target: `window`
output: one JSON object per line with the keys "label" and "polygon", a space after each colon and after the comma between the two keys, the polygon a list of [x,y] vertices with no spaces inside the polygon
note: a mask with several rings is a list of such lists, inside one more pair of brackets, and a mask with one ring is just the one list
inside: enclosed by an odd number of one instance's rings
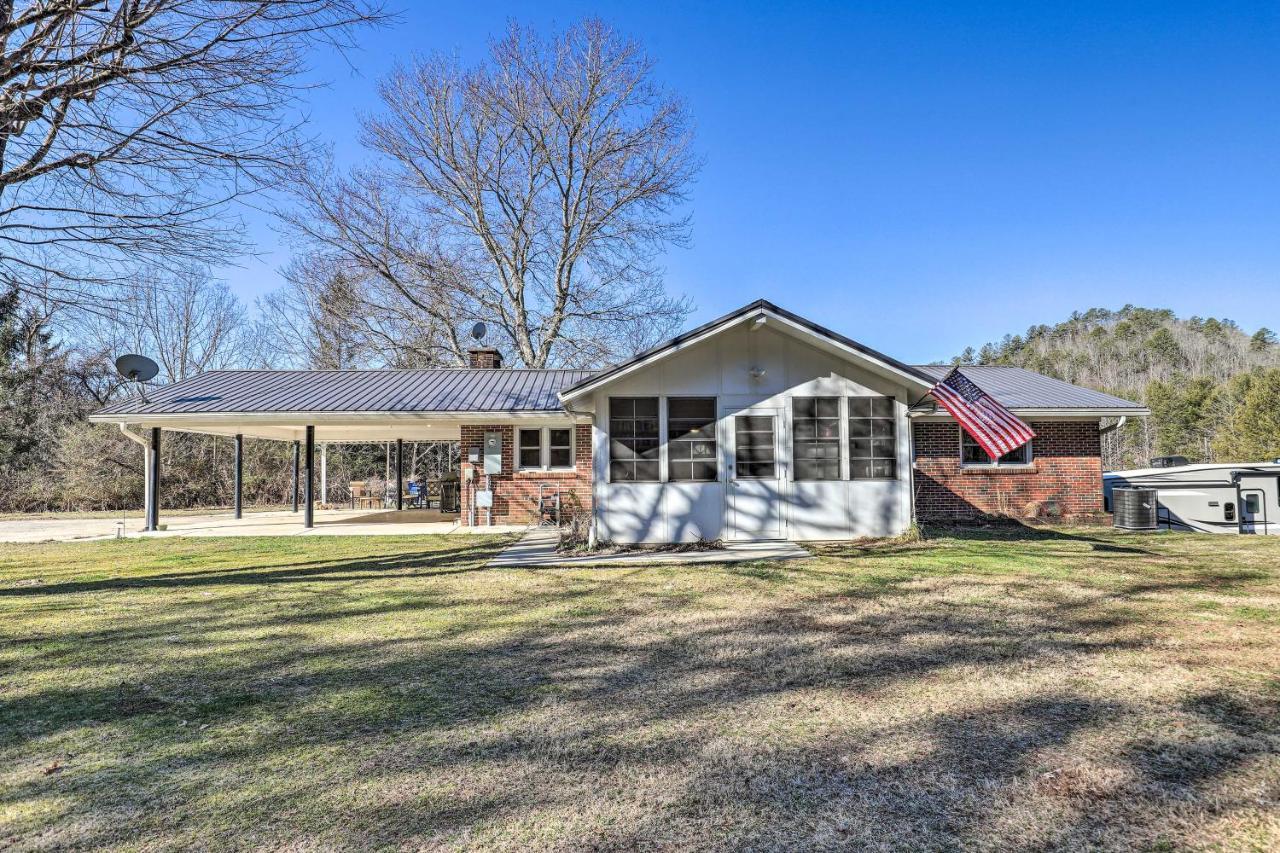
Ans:
{"label": "window", "polygon": [[672,481],[715,481],[718,477],[716,435],[716,398],[669,398],[667,405],[668,441],[668,478]]}
{"label": "window", "polygon": [[1244,496],[1244,511],[1253,516],[1260,516],[1262,511],[1260,499],[1258,493],[1251,493]]}
{"label": "window", "polygon": [[794,479],[799,480],[835,480],[840,478],[839,397],[795,397],[793,401],[793,433]]}
{"label": "window", "polygon": [[737,415],[735,419],[735,476],[740,479],[767,479],[776,477],[775,440],[775,418],[770,415]]}
{"label": "window", "polygon": [[572,428],[520,428],[517,434],[518,469],[524,469],[573,468]]}
{"label": "window", "polygon": [[882,396],[849,397],[849,427],[850,479],[892,479],[896,477],[896,435],[893,398]]}
{"label": "window", "polygon": [[610,398],[609,409],[610,460],[610,480],[618,482],[657,482],[659,478],[659,452],[658,397],[616,397]]}
{"label": "window", "polygon": [[572,441],[572,430],[568,428],[548,428],[548,468],[568,468],[573,467]]}
{"label": "window", "polygon": [[1001,457],[997,462],[993,462],[987,452],[961,427],[961,465],[970,466],[1023,465],[1030,464],[1032,457],[1031,446],[1030,442]]}
{"label": "window", "polygon": [[519,429],[518,434],[518,464],[520,468],[542,468],[541,454],[542,446],[542,429]]}

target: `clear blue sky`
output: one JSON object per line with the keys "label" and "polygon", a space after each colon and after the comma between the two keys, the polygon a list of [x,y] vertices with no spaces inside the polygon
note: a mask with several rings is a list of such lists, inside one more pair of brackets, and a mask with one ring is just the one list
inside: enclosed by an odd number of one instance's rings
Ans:
{"label": "clear blue sky", "polygon": [[[699,322],[762,296],[905,360],[927,361],[1094,306],[1119,307],[1127,302],[1280,329],[1280,3],[823,3],[803,4],[650,2],[428,3],[405,1],[402,23],[367,36],[365,48],[351,57],[355,71],[333,57],[316,57],[315,74],[333,84],[312,98],[313,128],[348,160],[361,156],[354,142],[359,111],[377,110],[374,85],[395,60],[441,49],[474,60],[512,17],[548,31],[586,14],[598,15],[646,45],[662,82],[686,98],[697,125],[697,147],[706,164],[692,192],[693,246],[665,256],[668,289],[694,298]],[[221,273],[247,301],[279,284],[277,269],[288,255],[264,220],[254,218],[249,226],[265,257]]]}

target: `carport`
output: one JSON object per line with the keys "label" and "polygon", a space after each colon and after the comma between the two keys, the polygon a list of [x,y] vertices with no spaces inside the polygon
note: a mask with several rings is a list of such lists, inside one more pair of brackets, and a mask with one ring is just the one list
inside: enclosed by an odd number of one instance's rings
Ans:
{"label": "carport", "polygon": [[89,417],[94,422],[113,423],[144,448],[146,531],[158,531],[162,487],[161,452],[165,432],[184,432],[231,437],[235,443],[233,518],[242,519],[243,450],[245,438],[289,442],[292,446],[292,512],[301,511],[303,529],[316,526],[315,493],[317,445],[344,443],[395,443],[396,510],[403,509],[405,443],[434,441],[459,442],[464,424],[529,424],[560,408],[556,390],[586,372],[572,371],[498,370],[496,351],[476,350],[471,361],[484,367],[384,370],[214,370],[110,405]]}

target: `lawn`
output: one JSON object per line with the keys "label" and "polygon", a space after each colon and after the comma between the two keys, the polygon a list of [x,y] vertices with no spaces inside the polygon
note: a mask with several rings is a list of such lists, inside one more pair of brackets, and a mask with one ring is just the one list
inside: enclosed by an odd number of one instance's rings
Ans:
{"label": "lawn", "polygon": [[199,539],[0,546],[0,848],[240,849],[427,848],[993,848],[1275,849],[1280,843],[1280,539],[1199,535],[1122,535],[1100,530],[993,530],[946,533],[919,543],[831,546],[802,563],[578,570],[483,570],[483,564],[506,540],[494,537]]}

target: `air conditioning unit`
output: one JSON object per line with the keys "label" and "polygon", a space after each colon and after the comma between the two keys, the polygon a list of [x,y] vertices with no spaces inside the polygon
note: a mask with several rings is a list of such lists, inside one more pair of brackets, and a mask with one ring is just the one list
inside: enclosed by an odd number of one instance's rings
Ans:
{"label": "air conditioning unit", "polygon": [[1154,530],[1158,528],[1158,508],[1157,493],[1156,489],[1131,488],[1117,488],[1112,490],[1113,524],[1115,528],[1127,530]]}

